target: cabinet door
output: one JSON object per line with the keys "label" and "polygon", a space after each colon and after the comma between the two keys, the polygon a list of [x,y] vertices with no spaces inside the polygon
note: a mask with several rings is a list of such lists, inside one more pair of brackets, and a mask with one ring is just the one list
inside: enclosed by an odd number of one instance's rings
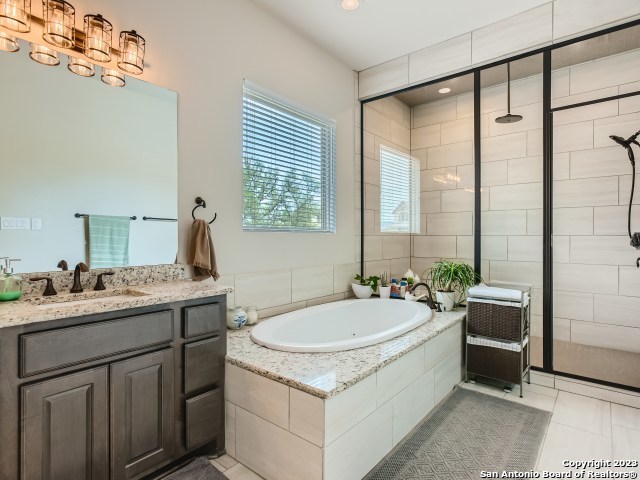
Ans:
{"label": "cabinet door", "polygon": [[133,478],[172,457],[174,449],[174,364],[173,349],[170,349],[137,357],[111,365],[111,436],[112,440],[111,459],[112,479],[116,480]]}
{"label": "cabinet door", "polygon": [[21,446],[22,480],[108,480],[108,420],[107,391],[107,368],[103,367],[74,374],[37,384],[21,387],[22,417]]}

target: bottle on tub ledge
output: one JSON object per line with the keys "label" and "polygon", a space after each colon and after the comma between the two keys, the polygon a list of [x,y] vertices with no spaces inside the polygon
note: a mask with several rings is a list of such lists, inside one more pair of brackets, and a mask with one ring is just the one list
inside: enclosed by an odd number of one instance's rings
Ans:
{"label": "bottle on tub ledge", "polygon": [[391,298],[402,298],[400,295],[400,287],[397,281],[397,279],[393,278],[391,284],[391,289],[390,294]]}

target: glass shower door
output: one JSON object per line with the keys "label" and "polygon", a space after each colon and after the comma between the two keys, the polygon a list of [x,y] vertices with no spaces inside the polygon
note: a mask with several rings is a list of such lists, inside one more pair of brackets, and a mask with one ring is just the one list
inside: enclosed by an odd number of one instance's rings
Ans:
{"label": "glass shower door", "polygon": [[[618,97],[640,89],[640,28],[634,27],[558,49],[552,53],[553,167],[553,270],[554,274],[553,307],[554,313],[553,366],[556,371],[626,386],[640,387],[640,271],[635,266],[640,252],[630,246],[628,218],[633,169],[626,148],[610,138],[613,134],[625,140],[640,129],[640,96]],[[640,230],[640,205],[632,210],[631,227]],[[640,204],[640,195],[636,195],[635,203]]]}

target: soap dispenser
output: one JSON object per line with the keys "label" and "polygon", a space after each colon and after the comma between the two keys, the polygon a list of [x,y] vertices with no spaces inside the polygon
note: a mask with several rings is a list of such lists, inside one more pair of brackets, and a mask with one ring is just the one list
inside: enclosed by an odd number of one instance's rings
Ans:
{"label": "soap dispenser", "polygon": [[8,257],[0,257],[0,260],[4,260],[5,264],[5,267],[0,266],[0,302],[18,300],[21,295],[22,277],[13,273],[13,269],[11,266],[11,262],[20,261],[20,259],[11,259]]}

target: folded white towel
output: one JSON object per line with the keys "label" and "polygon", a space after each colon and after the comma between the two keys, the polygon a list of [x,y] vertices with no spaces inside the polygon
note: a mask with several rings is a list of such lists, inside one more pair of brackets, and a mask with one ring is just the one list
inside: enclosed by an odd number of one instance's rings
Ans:
{"label": "folded white towel", "polygon": [[[477,286],[471,287],[468,291],[470,297],[476,297],[508,301],[519,302],[522,300],[522,291],[513,289],[508,289],[488,286],[484,284],[480,284]],[[525,306],[528,302],[528,294],[525,292]]]}
{"label": "folded white towel", "polygon": [[469,344],[489,347],[502,349],[510,351],[519,352],[521,351],[523,347],[527,345],[528,341],[528,337],[525,337],[521,346],[519,342],[503,342],[492,340],[482,337],[476,337],[468,335],[467,338],[467,343]]}

